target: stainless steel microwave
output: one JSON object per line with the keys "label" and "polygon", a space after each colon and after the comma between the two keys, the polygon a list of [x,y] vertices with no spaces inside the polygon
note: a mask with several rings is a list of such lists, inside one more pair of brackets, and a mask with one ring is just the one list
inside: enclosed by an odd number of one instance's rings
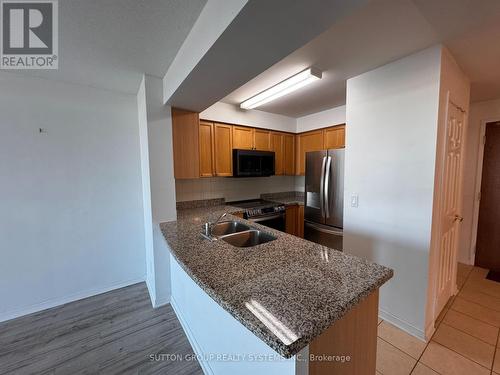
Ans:
{"label": "stainless steel microwave", "polygon": [[233,149],[233,177],[260,177],[275,175],[275,153],[267,151]]}

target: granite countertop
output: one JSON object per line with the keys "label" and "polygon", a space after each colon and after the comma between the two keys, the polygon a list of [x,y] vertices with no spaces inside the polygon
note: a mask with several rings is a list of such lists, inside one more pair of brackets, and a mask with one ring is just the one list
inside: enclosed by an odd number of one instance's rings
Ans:
{"label": "granite countertop", "polygon": [[[231,214],[242,210],[226,204],[217,206],[178,210],[178,220],[161,224],[160,228],[170,247],[173,255],[187,274],[215,301],[253,333],[286,359],[297,353],[336,321],[340,319],[359,302],[387,281],[394,275],[392,270],[365,260],[245,220]],[[274,235],[276,240],[249,248],[237,248],[221,240],[210,241],[201,236],[202,223],[213,221],[223,212],[230,213],[224,220],[236,220]]]}
{"label": "granite countertop", "polygon": [[262,194],[260,198],[287,205],[304,205],[304,192],[283,192],[281,193],[276,193]]}
{"label": "granite countertop", "polygon": [[290,197],[278,198],[268,199],[274,202],[281,203],[287,205],[304,205],[304,197],[294,196]]}

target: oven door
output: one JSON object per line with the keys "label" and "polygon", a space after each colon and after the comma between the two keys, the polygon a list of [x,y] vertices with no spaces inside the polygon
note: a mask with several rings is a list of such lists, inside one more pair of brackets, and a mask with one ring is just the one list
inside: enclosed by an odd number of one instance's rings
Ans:
{"label": "oven door", "polygon": [[285,231],[285,214],[273,214],[271,215],[270,215],[248,219],[248,220],[280,231]]}

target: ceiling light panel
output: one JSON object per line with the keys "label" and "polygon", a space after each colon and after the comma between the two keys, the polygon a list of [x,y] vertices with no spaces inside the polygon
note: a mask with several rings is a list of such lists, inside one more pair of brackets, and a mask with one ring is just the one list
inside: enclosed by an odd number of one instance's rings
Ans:
{"label": "ceiling light panel", "polygon": [[322,72],[313,68],[309,68],[304,70],[265,90],[240,104],[241,109],[250,109],[255,108],[290,93],[315,81],[319,80],[322,76]]}

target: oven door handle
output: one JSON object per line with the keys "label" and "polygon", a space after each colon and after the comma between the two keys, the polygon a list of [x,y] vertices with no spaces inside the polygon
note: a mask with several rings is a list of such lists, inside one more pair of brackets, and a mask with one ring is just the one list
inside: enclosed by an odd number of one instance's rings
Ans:
{"label": "oven door handle", "polygon": [[281,218],[285,216],[282,214],[276,214],[278,215],[264,216],[266,217],[256,218],[250,218],[247,220],[254,222],[260,222],[268,220]]}

